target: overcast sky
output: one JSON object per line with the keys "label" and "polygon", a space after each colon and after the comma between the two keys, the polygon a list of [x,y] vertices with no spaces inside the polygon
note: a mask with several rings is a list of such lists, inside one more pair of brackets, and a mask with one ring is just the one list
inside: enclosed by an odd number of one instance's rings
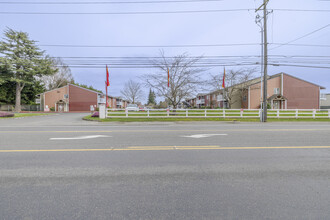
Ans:
{"label": "overcast sky", "polygon": [[[0,25],[1,37],[6,27],[30,33],[31,39],[38,41],[38,45],[77,45],[100,46],[135,46],[152,45],[161,46],[172,45],[257,44],[261,42],[260,27],[256,25],[255,20],[256,13],[252,10],[241,10],[237,11],[223,11],[202,13],[142,14],[40,14],[0,14]],[[328,88],[322,92],[330,92],[330,37],[330,26],[325,27],[330,21],[330,1],[308,0],[269,0],[268,9],[276,9],[329,10],[329,11],[290,11],[274,10],[268,17],[268,33],[270,48],[277,47],[271,43],[280,44],[294,40],[321,28],[325,28],[291,43],[300,45],[285,45],[269,51],[271,63],[279,61],[282,65],[291,62],[295,65],[329,67],[329,68],[317,68],[274,66],[269,67],[269,74],[272,75],[280,72],[284,72]],[[262,4],[262,0],[235,0],[164,3],[150,4],[123,4],[123,2],[139,2],[143,0],[88,0],[92,2],[121,2],[121,4],[65,4],[61,5],[53,4],[29,4],[25,5],[15,4],[0,4],[0,12],[76,12],[80,13],[133,12],[154,12],[197,11],[239,9],[254,9]],[[174,56],[186,52],[193,56],[259,56],[261,51],[260,45],[236,46],[225,46],[173,48],[163,47],[78,47],[40,46],[50,55],[56,57],[137,57],[144,56],[149,57],[158,56],[161,48],[167,56]],[[132,68],[126,69],[112,68],[110,61],[98,60],[100,64],[108,63],[111,79],[110,94],[118,96],[125,82],[130,79],[138,79],[142,74],[158,70],[150,69]],[[72,72],[76,82],[87,84],[104,91],[105,68],[71,68]],[[224,68],[220,66],[212,68],[209,72],[222,74]],[[245,61],[239,58],[229,60],[238,64]],[[61,0],[61,2],[82,2],[87,0]],[[28,2],[60,2],[58,1],[32,0]],[[310,56],[292,60],[291,56]],[[65,58],[69,64],[73,64],[72,59]],[[274,55],[287,56],[287,58],[274,57]],[[328,45],[324,46],[301,46],[303,45]],[[156,2],[165,0],[152,0]],[[255,63],[260,60],[255,58]]]}

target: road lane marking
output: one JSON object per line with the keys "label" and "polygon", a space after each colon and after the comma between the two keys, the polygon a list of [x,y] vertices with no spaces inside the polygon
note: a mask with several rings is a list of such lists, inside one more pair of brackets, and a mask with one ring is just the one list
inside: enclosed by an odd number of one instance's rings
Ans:
{"label": "road lane marking", "polygon": [[112,136],[102,135],[91,135],[87,136],[74,137],[58,138],[50,138],[50,140],[80,140],[89,139],[93,139],[103,137],[110,137]]}
{"label": "road lane marking", "polygon": [[159,151],[191,150],[257,150],[292,149],[330,149],[330,146],[288,146],[266,147],[231,147],[209,146],[175,146],[176,149],[174,149],[174,146],[141,146],[139,147],[117,148],[94,149],[38,149],[32,150],[34,149],[26,150],[0,150],[0,153],[8,153],[31,152],[91,152],[114,151]]}
{"label": "road lane marking", "polygon": [[180,137],[193,138],[199,139],[200,138],[205,138],[215,136],[225,136],[228,134],[197,134],[195,135],[182,136]]}

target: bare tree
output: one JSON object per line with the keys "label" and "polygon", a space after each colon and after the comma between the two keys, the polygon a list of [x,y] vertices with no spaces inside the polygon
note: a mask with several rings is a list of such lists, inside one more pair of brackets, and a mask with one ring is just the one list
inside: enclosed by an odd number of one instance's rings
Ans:
{"label": "bare tree", "polygon": [[[247,69],[232,70],[226,71],[226,72],[225,80],[226,86],[223,92],[224,92],[224,98],[228,103],[230,109],[234,104],[238,103],[236,102],[242,103],[243,98],[248,88],[249,83],[254,76],[256,72],[256,68],[245,68]],[[211,75],[210,85],[217,91],[222,89],[222,78],[217,75]]]}
{"label": "bare tree", "polygon": [[[201,73],[205,71],[205,69],[198,68],[194,67],[201,58],[202,57],[189,57],[187,53],[170,58],[165,57],[164,52],[161,52],[161,58],[157,60],[152,61],[153,65],[160,71],[154,73],[146,74],[142,77],[145,81],[147,86],[152,88],[156,92],[157,96],[163,97],[168,100],[169,104],[175,108],[186,98],[194,94],[202,87],[204,82],[201,79]],[[169,87],[168,84],[168,70],[169,72]]]}
{"label": "bare tree", "polygon": [[128,82],[126,82],[124,87],[122,91],[121,89],[121,94],[132,103],[134,104],[139,101],[142,97],[143,96],[142,85],[139,83],[130,79]]}
{"label": "bare tree", "polygon": [[53,58],[52,63],[53,61],[54,66],[56,66],[58,70],[58,72],[52,75],[48,75],[41,78],[41,80],[44,85],[46,89],[46,90],[50,90],[54,89],[59,88],[66,85],[70,83],[74,83],[74,80],[69,67],[59,58]]}

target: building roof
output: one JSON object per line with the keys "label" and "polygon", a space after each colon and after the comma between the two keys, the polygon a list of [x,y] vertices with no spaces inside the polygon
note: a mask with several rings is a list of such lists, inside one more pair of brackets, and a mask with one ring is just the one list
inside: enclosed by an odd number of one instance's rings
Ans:
{"label": "building roof", "polygon": [[53,91],[66,87],[71,86],[69,85],[73,86],[78,87],[82,89],[87,90],[91,92],[99,94],[103,94],[104,93],[100,93],[86,88],[83,88],[83,87],[72,84],[70,84],[70,83],[66,85],[61,87],[57,88],[47,91],[46,91],[43,93],[37,94],[39,95]]}
{"label": "building roof", "polygon": [[[274,78],[281,76],[283,74],[305,82],[309,83],[318,87],[321,89],[326,89],[325,87],[315,84],[299,78],[283,72],[268,76],[268,80]],[[250,86],[260,83],[261,81],[260,77],[256,77],[258,78],[251,79],[246,82],[243,83],[246,83]],[[215,90],[208,93],[198,94],[197,97],[200,96],[208,95],[213,93],[223,91],[223,89],[217,89],[219,90]],[[238,83],[240,84],[237,84],[227,87],[228,88],[242,84],[242,83]],[[191,100],[195,98],[188,98],[190,99],[185,99],[187,100]]]}
{"label": "building roof", "polygon": [[93,90],[92,90],[79,86],[78,86],[74,84],[67,84],[69,85],[81,88],[82,89],[87,90],[91,92],[93,92],[99,94],[104,94]]}
{"label": "building roof", "polygon": [[279,94],[275,94],[271,96],[266,100],[275,100],[273,99],[278,100],[287,100],[287,98],[286,97]]}
{"label": "building roof", "polygon": [[[319,89],[326,89],[325,87],[315,84],[305,80],[299,78],[283,72],[276,74],[269,76],[268,75],[268,80],[271,79],[281,76],[282,74],[285,75],[289,76],[291,77],[305,82],[316,86],[319,87],[321,88]],[[250,85],[250,86],[260,83],[261,81],[260,76],[259,79],[259,80],[256,82]],[[254,80],[258,79],[258,78],[255,78],[256,79],[252,79]]]}

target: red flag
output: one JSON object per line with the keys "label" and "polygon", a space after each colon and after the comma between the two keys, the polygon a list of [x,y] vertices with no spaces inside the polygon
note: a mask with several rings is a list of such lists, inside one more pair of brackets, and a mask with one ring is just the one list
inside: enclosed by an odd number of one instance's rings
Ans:
{"label": "red flag", "polygon": [[225,69],[224,67],[224,72],[222,82],[222,88],[225,88]]}
{"label": "red flag", "polygon": [[109,75],[108,68],[106,64],[106,86],[110,86]]}
{"label": "red flag", "polygon": [[169,67],[167,70],[168,75],[167,73],[168,77],[168,87],[170,87],[170,80]]}

